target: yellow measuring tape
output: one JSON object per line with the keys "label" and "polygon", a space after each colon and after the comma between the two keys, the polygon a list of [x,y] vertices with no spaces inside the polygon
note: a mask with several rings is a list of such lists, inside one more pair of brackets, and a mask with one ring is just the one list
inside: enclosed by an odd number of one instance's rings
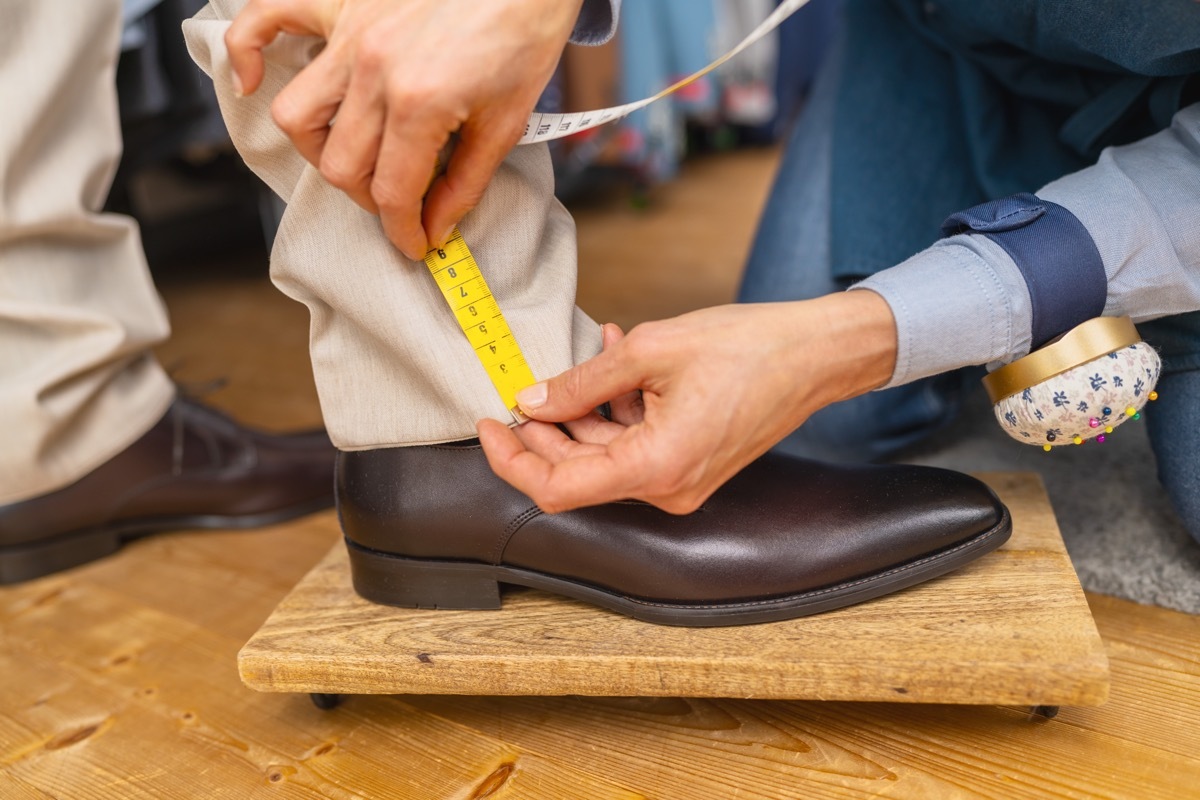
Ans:
{"label": "yellow measuring tape", "polygon": [[[519,424],[527,420],[518,407],[515,396],[518,391],[537,382],[460,231],[456,227],[453,235],[443,247],[432,249],[425,255],[425,263],[433,275],[444,297],[505,405]],[[547,141],[591,128],[624,116],[696,80],[721,65],[772,30],[810,0],[782,0],[772,14],[730,51],[704,68],[675,83],[653,96],[634,103],[595,111],[560,114],[533,114],[519,144]]]}
{"label": "yellow measuring tape", "polygon": [[519,390],[534,384],[536,380],[525,358],[460,231],[456,227],[452,236],[441,248],[433,248],[425,255],[425,262],[447,303],[504,403],[518,423],[527,419],[520,411],[514,396]]}

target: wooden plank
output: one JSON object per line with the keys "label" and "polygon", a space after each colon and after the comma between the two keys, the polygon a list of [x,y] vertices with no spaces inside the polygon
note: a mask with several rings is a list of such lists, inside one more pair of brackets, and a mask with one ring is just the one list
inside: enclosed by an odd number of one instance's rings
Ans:
{"label": "wooden plank", "polygon": [[187,619],[192,623],[244,639],[253,633],[287,591],[334,542],[341,541],[334,512],[328,511],[283,524],[255,531],[186,532],[151,538],[130,545],[126,557],[105,560],[78,572],[75,579],[113,590],[143,605]]}
{"label": "wooden plank", "polygon": [[56,800],[53,796],[10,775],[6,772],[0,770],[0,796],[8,800]]}
{"label": "wooden plank", "polygon": [[503,797],[632,798],[640,795],[597,776],[521,750],[440,717],[397,704],[367,709],[367,714],[320,712],[304,696],[284,697],[252,693],[239,683],[233,664],[238,642],[134,602],[108,589],[78,585],[24,614],[10,615],[4,629],[18,644],[0,654],[0,673],[7,678],[0,687],[0,769],[13,778],[73,798],[142,797],[367,797],[408,798],[484,796],[487,791]]}
{"label": "wooden plank", "polygon": [[[1148,744],[1170,753],[1195,758],[1200,751],[1200,655],[1200,617],[1099,595],[1089,595],[1089,601],[1109,655],[1112,672],[1112,690],[1109,701],[1101,708],[1065,708],[1055,722],[1073,725],[1137,744]],[[1196,783],[1196,794],[1200,797],[1200,783]]]}
{"label": "wooden plank", "polygon": [[1177,798],[1185,796],[1180,787],[1200,786],[1200,762],[1195,758],[1163,754],[1162,750],[1053,721],[1031,721],[1029,714],[996,707],[653,698],[479,698],[426,696],[405,698],[405,702],[571,764],[582,764],[653,796],[689,798],[736,796],[740,798],[896,796],[918,798],[994,797]]}
{"label": "wooden plank", "polygon": [[1200,699],[1199,618],[1095,595],[1089,597],[1100,629],[1113,652],[1113,700],[1099,708],[1064,708],[1056,719],[1032,721],[1027,711],[999,708],[843,703],[726,701],[686,699],[508,698],[408,697],[407,703],[571,763],[576,759],[652,795],[685,797],[721,795],[721,775],[738,784],[741,798],[799,796],[794,787],[802,786],[804,797],[1048,797],[1183,798],[1200,796],[1200,764],[1196,704]]}
{"label": "wooden plank", "polygon": [[360,600],[350,586],[345,551],[339,544],[289,595],[238,655],[243,681],[256,690],[353,693],[693,696],[1091,705],[1103,702],[1107,693],[1107,659],[1038,478],[1027,475],[994,475],[989,478],[1013,511],[1015,536],[1002,549],[953,574],[891,596],[832,613],[767,625],[701,629],[673,628],[646,624],[584,604],[528,590],[512,592],[499,612],[400,610]]}
{"label": "wooden plank", "polygon": [[[108,698],[99,704],[67,708],[59,723],[42,728],[34,742],[67,737],[110,707],[131,724],[111,728],[86,740],[105,764],[133,763],[101,749],[135,735],[168,752],[167,762],[202,774],[237,798],[303,790],[310,796],[409,796],[389,783],[403,775],[420,787],[440,786],[437,773],[426,776],[426,758],[449,758],[462,748],[459,731],[476,732],[495,744],[498,760],[446,767],[466,786],[480,787],[517,750],[523,778],[526,764],[546,761],[569,771],[570,781],[541,780],[523,797],[585,797],[586,776],[603,776],[603,786],[621,786],[652,797],[862,797],[879,793],[917,797],[1183,797],[1177,789],[1196,777],[1196,758],[1165,757],[1154,738],[1139,746],[1058,723],[1030,723],[1026,715],[1004,709],[669,699],[481,698],[449,697],[353,699],[335,713],[320,713],[303,698],[260,694],[240,689],[232,665],[234,642],[134,605],[118,593],[83,586],[44,600],[4,629],[43,653],[47,662],[31,664],[32,652],[14,657],[27,671],[0,662],[0,673],[12,678],[0,692],[0,709],[33,707],[39,699]],[[104,796],[84,793],[108,784],[88,782],[87,752],[73,745],[56,770],[27,768],[20,774],[72,797]],[[194,797],[201,785],[172,769],[145,779],[156,797]],[[1153,647],[1178,653],[1188,626],[1156,626]],[[92,680],[78,681],[55,673],[54,662],[69,663]],[[128,642],[157,643],[127,659]],[[4,689],[42,684],[17,700]],[[1120,729],[1126,720],[1114,716],[1096,727]],[[140,710],[123,712],[122,698],[135,698]],[[151,758],[137,745],[130,748],[137,759]],[[168,723],[145,716],[152,709]],[[1167,622],[1183,617],[1162,611]],[[155,687],[146,700],[137,693]]]}

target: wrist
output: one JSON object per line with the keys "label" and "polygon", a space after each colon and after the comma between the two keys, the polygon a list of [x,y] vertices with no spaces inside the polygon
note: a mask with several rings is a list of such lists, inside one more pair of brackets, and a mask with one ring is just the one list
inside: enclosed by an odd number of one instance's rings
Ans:
{"label": "wrist", "polygon": [[860,395],[884,385],[890,381],[896,365],[898,342],[896,322],[890,306],[882,296],[870,290],[855,290],[832,294],[810,301],[822,325],[821,332],[817,339],[818,357],[822,367],[823,404],[836,402]]}
{"label": "wrist", "polygon": [[867,289],[883,298],[894,313],[899,343],[896,367],[887,385],[900,385],[967,366],[1020,357],[1030,351],[1031,317],[1030,295],[1021,272],[1003,248],[986,237],[971,234],[943,240],[897,265],[879,272],[856,285],[854,293]]}

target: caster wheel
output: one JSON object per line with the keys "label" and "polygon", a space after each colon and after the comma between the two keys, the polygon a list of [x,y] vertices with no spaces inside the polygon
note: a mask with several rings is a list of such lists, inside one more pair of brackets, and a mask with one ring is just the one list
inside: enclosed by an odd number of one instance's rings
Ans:
{"label": "caster wheel", "polygon": [[1052,719],[1058,715],[1060,708],[1059,706],[1051,705],[1039,705],[1032,708],[1032,713],[1035,718],[1038,717],[1045,719]]}
{"label": "caster wheel", "polygon": [[337,707],[342,701],[342,696],[337,694],[321,693],[311,693],[310,697],[314,705],[321,710],[331,710]]}

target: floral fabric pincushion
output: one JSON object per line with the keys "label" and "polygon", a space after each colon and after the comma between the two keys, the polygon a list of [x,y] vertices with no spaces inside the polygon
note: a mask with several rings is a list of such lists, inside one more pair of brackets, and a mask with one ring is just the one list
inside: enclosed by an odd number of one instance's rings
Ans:
{"label": "floral fabric pincushion", "polygon": [[1100,318],[1084,323],[1043,348],[990,374],[983,380],[994,403],[995,418],[1010,436],[1024,443],[1040,445],[1049,450],[1056,446],[1079,444],[1093,438],[1102,443],[1123,421],[1139,418],[1145,403],[1158,397],[1154,390],[1162,365],[1154,349],[1141,341],[1129,318]]}

